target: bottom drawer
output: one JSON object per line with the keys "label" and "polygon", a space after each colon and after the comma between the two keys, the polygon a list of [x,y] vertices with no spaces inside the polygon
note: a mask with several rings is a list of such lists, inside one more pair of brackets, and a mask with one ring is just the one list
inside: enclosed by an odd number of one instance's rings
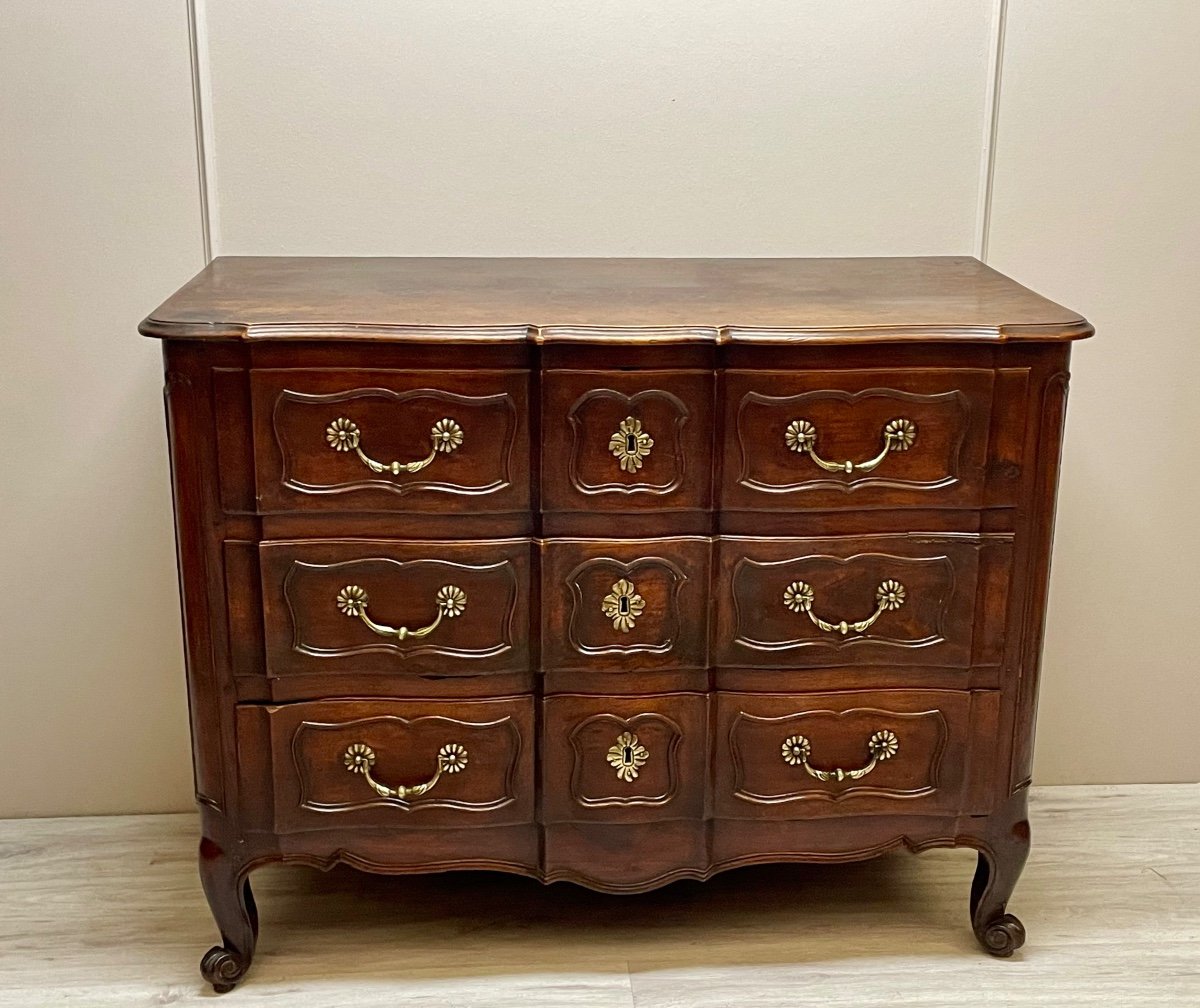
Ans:
{"label": "bottom drawer", "polygon": [[995,748],[999,694],[941,690],[893,690],[783,695],[721,693],[716,697],[714,813],[720,818],[787,819],[855,815],[953,815],[977,811],[987,790],[978,778],[987,760],[972,768],[970,756],[978,747]]}
{"label": "bottom drawer", "polygon": [[707,697],[693,692],[644,696],[620,697],[557,695],[544,700],[543,745],[543,817],[545,822],[603,822],[608,824],[703,818],[707,760]]}
{"label": "bottom drawer", "polygon": [[275,832],[282,834],[322,829],[492,826],[532,821],[534,805],[533,699],[527,696],[496,700],[444,702],[393,700],[331,700],[243,710],[246,716],[266,717],[270,749]]}

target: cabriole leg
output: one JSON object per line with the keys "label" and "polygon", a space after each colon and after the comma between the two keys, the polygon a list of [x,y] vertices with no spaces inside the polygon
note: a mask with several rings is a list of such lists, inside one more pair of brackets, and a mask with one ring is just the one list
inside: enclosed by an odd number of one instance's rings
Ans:
{"label": "cabriole leg", "polygon": [[211,948],[203,957],[200,966],[202,975],[218,994],[229,991],[242,979],[251,964],[258,932],[257,911],[248,879],[242,865],[228,855],[214,841],[204,838],[200,842],[199,865],[203,888],[213,916],[221,933],[222,945]]}
{"label": "cabriole leg", "polygon": [[986,847],[981,847],[972,887],[970,904],[973,930],[984,950],[997,957],[1009,957],[1025,943],[1025,928],[1018,918],[1007,912],[1007,905],[1026,862],[1030,847],[1030,830],[1026,808],[1027,795],[1023,790],[1011,800],[1008,806],[993,817],[994,826],[986,833]]}

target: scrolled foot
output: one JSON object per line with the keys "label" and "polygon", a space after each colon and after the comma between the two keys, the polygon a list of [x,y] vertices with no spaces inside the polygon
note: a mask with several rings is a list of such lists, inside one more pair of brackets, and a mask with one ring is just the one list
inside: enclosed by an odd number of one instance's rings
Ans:
{"label": "scrolled foot", "polygon": [[216,993],[225,993],[231,990],[245,974],[249,966],[249,962],[235,952],[221,946],[210,948],[201,960],[200,969],[203,978],[211,984]]}
{"label": "scrolled foot", "polygon": [[1024,945],[1026,938],[1026,933],[1023,925],[1017,917],[1006,913],[991,921],[977,936],[985,951],[994,956],[1001,958],[1007,958]]}

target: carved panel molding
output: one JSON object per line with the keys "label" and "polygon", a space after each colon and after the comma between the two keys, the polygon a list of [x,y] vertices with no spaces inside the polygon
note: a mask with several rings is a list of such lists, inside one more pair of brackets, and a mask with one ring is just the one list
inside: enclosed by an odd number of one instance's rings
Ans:
{"label": "carved panel molding", "polygon": [[[570,589],[572,608],[568,625],[568,642],[579,654],[590,656],[646,653],[663,654],[670,652],[678,639],[682,622],[680,607],[680,592],[689,578],[676,563],[662,556],[648,556],[626,563],[611,557],[594,557],[578,565],[567,575],[566,582]],[[628,634],[613,631],[612,618],[605,615],[605,597],[592,598],[584,591],[582,577],[598,568],[612,570],[614,582],[625,580],[638,584],[639,572],[653,570],[660,576],[665,575],[669,583],[664,606],[660,613],[647,612],[644,620],[638,624],[641,628],[656,622],[661,629],[654,640],[623,640]],[[597,634],[598,628],[605,632]]]}
{"label": "carved panel molding", "polygon": [[[671,802],[678,793],[680,785],[679,748],[683,740],[683,730],[679,723],[664,714],[647,712],[626,719],[607,713],[596,714],[580,722],[569,735],[573,756],[571,796],[579,805],[590,808],[613,806],[659,806]],[[661,771],[657,773],[640,773],[627,781],[614,772],[587,775],[594,782],[589,786],[584,783],[585,769],[588,762],[610,764],[607,745],[628,734],[639,738],[644,757],[639,769],[657,763]],[[645,785],[657,780],[661,785],[648,793]],[[598,782],[604,782],[608,789],[600,788]]]}
{"label": "carved panel molding", "polygon": [[[426,387],[398,392],[387,388],[372,387],[318,394],[283,389],[277,397],[272,418],[272,426],[282,460],[282,484],[289,489],[306,494],[336,494],[366,489],[381,490],[400,496],[423,490],[470,496],[493,494],[511,485],[518,410],[510,393],[473,396]],[[449,413],[463,430],[460,464],[448,474],[446,465],[435,464],[421,470],[421,477],[377,475],[364,466],[360,473],[342,467],[354,464],[352,456],[342,460],[320,453],[320,468],[306,460],[304,476],[296,472],[297,460],[313,449],[312,441],[320,449],[325,447],[308,428],[331,424],[340,415],[353,413],[355,405],[387,403],[389,423],[380,431],[372,430],[363,420],[357,420],[365,436],[383,434],[388,427],[415,428],[422,436],[413,445],[414,459],[428,451],[427,423],[414,424],[404,411],[416,405],[434,403],[438,408],[432,422]],[[480,430],[494,431],[502,427],[499,450],[480,449],[478,439]],[[313,479],[315,473],[354,472],[353,476]],[[300,410],[314,421],[300,425],[294,422]],[[301,428],[304,432],[305,445],[297,443]]]}
{"label": "carved panel molding", "polygon": [[[516,720],[508,716],[491,722],[474,722],[438,715],[423,716],[410,719],[391,714],[337,723],[302,721],[294,732],[291,749],[299,787],[299,806],[307,812],[338,813],[376,807],[390,807],[411,812],[424,808],[446,808],[469,812],[490,812],[516,801],[519,757],[524,743]],[[456,777],[476,795],[475,799],[449,798],[444,790],[409,798],[381,797],[345,772],[342,752],[348,744],[370,740],[383,727],[397,747],[401,736],[436,740],[428,744],[429,768],[435,767],[438,749],[445,740],[455,741],[474,753],[473,765]],[[344,794],[361,792],[362,797],[322,800],[320,794]],[[377,739],[373,746],[381,755],[388,750]],[[315,758],[323,760],[319,766],[314,765]]]}
{"label": "carved panel molding", "polygon": [[[665,390],[649,389],[630,395],[608,388],[596,388],[586,392],[574,402],[567,414],[572,433],[569,471],[571,483],[582,494],[642,494],[665,495],[677,490],[683,483],[688,463],[682,444],[682,432],[691,415],[689,409],[679,397]],[[665,403],[674,418],[665,430],[647,429],[645,435],[653,438],[655,459],[668,463],[668,478],[657,483],[645,479],[645,470],[639,465],[631,478],[624,478],[628,471],[613,462],[612,479],[598,482],[589,479],[583,474],[581,462],[585,439],[601,439],[607,443],[612,433],[588,417],[590,407],[605,400],[619,404],[621,412],[637,417],[639,405],[649,402]]]}

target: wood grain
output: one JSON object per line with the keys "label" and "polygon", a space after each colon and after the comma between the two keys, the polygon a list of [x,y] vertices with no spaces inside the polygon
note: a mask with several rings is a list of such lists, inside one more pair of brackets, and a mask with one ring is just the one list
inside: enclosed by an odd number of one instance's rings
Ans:
{"label": "wood grain", "polygon": [[[969,846],[980,855],[969,901],[974,933],[993,955],[1013,953],[1024,934],[1006,909],[1030,846],[1025,800],[1069,340],[1090,333],[1087,323],[971,260],[282,260],[218,260],[142,328],[167,342],[167,387],[201,833],[200,875],[223,940],[201,967],[218,991],[244,975],[259,933],[247,876],[274,861],[398,874],[484,867],[626,894],[769,861],[854,861],[905,847]],[[386,782],[422,783],[444,738],[419,733],[433,723],[471,737],[472,767],[409,808],[381,802],[338,761],[369,725]],[[866,741],[881,723],[902,737],[901,757],[873,768],[869,784],[836,795],[789,774],[779,747],[789,731],[811,735],[817,766],[862,768]],[[431,599],[449,583],[466,591],[467,610],[420,639],[363,624],[334,603],[348,583],[368,591],[373,619],[414,629],[432,620]],[[606,757],[616,727],[642,734],[653,756],[637,789],[617,790]],[[783,605],[800,580],[822,624]],[[496,704],[512,710],[505,732],[481,725]],[[816,438],[832,472],[795,448]],[[877,454],[870,474],[838,462]]]}
{"label": "wood grain", "polygon": [[729,341],[751,343],[912,341],[933,337],[972,341],[1071,339],[1091,335],[1091,327],[1077,314],[1031,292],[970,257],[809,259],[531,259],[220,257],[148,317],[140,328],[148,336],[194,339],[377,339],[420,342],[447,340],[488,344],[523,342],[675,343]]}

